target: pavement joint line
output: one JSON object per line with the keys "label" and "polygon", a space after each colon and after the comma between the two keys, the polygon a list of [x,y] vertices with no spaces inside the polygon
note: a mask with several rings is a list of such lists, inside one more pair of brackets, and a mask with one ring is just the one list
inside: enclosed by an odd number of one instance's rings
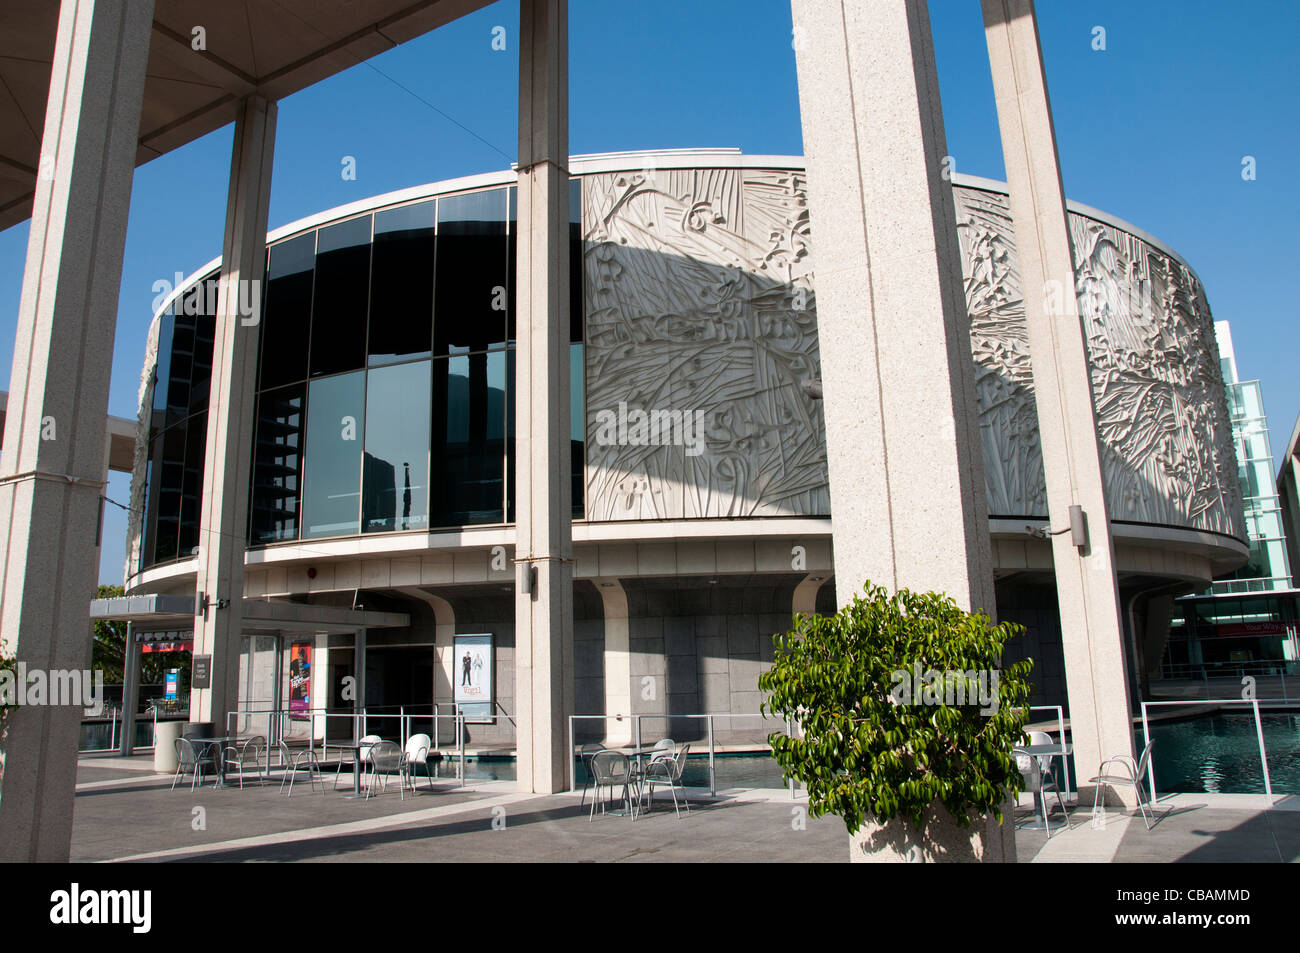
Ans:
{"label": "pavement joint line", "polygon": [[76,792],[119,786],[127,786],[145,784],[163,784],[171,781],[172,775],[162,775],[164,776],[119,778],[94,781],[78,782],[75,788]]}
{"label": "pavement joint line", "polygon": [[368,832],[401,827],[427,820],[438,820],[466,813],[481,811],[539,797],[533,793],[512,793],[409,812],[285,832],[254,836],[185,847],[166,849],[104,860],[102,863],[117,863],[196,856],[255,847],[263,847],[325,839],[330,837]]}

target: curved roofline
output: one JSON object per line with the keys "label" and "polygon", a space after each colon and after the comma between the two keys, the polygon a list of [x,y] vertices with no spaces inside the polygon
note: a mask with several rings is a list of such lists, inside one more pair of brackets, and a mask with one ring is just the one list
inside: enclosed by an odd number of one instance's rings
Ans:
{"label": "curved roofline", "polygon": [[[767,168],[805,170],[806,161],[804,156],[759,155],[745,154],[735,147],[692,148],[644,150],[576,155],[570,157],[569,172],[573,175],[652,169],[711,168]],[[513,163],[511,168],[449,179],[387,192],[321,211],[268,231],[267,245],[273,244],[325,225],[363,214],[438,196],[518,183]],[[1067,199],[1067,210],[1117,228],[1138,238],[1179,262],[1204,286],[1194,268],[1168,244],[1124,219],[1082,203]],[[165,299],[153,316],[156,320],[181,294],[220,266],[222,259],[218,256],[190,274]],[[967,174],[952,173],[952,185],[1007,195],[1010,190],[1005,182]]]}

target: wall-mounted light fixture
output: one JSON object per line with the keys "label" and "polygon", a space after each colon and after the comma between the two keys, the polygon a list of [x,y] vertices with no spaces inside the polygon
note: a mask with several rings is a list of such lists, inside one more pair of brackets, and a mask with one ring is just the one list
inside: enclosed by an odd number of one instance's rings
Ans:
{"label": "wall-mounted light fixture", "polygon": [[1088,534],[1086,514],[1081,505],[1072,505],[1068,508],[1070,526],[1057,530],[1050,530],[1026,525],[1025,530],[1028,535],[1038,538],[1047,538],[1070,532],[1072,545],[1082,549],[1088,546]]}

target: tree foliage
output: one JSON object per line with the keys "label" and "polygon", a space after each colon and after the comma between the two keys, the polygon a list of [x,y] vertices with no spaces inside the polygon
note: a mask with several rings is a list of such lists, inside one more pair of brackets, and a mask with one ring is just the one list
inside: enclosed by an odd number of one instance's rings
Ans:
{"label": "tree foliage", "polygon": [[[810,814],[841,816],[852,834],[869,818],[881,823],[901,817],[923,827],[930,806],[940,801],[962,827],[969,826],[972,815],[992,813],[1001,820],[1004,800],[1022,791],[1024,782],[1009,751],[1020,742],[1027,721],[1031,660],[1001,668],[1002,650],[1009,639],[1024,633],[1024,627],[1008,622],[994,625],[986,614],[965,612],[945,595],[901,590],[893,595],[868,582],[863,593],[833,616],[796,616],[793,631],[775,637],[774,666],[759,678],[760,689],[769,694],[762,711],[798,722],[797,737],[775,732],[768,740],[788,782],[791,777],[807,786]],[[995,711],[982,715],[980,704],[914,703],[914,696],[899,691],[899,672],[997,672]]]}

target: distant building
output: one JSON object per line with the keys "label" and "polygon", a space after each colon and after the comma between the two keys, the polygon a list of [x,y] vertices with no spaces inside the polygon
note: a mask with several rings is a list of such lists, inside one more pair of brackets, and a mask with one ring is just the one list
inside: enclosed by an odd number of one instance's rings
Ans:
{"label": "distant building", "polygon": [[1215,324],[1237,459],[1250,551],[1247,565],[1216,579],[1208,592],[1178,600],[1161,672],[1167,678],[1207,679],[1216,676],[1295,674],[1298,665],[1297,620],[1300,616],[1300,593],[1293,586],[1280,494],[1274,483],[1273,457],[1259,380],[1240,380],[1228,321]]}

